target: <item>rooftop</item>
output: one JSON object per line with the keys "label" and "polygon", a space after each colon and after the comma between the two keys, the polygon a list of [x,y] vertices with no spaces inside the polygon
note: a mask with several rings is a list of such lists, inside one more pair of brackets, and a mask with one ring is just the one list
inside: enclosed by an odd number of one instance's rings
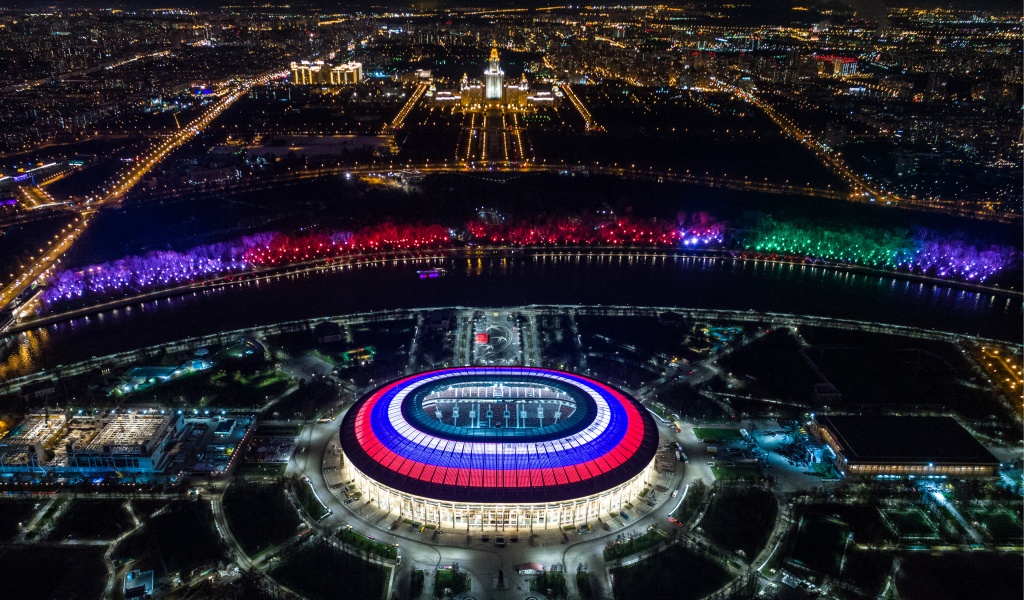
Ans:
{"label": "rooftop", "polygon": [[100,450],[108,446],[116,448],[135,448],[145,445],[158,436],[169,425],[171,417],[163,415],[117,414],[109,418],[94,438],[83,449]]}
{"label": "rooftop", "polygon": [[857,462],[878,462],[895,461],[923,463],[927,462],[963,464],[999,464],[998,460],[959,423],[952,417],[906,416],[838,416],[818,415],[814,421],[826,428],[840,445],[847,460]]}
{"label": "rooftop", "polygon": [[64,414],[53,414],[49,415],[37,414],[30,414],[18,425],[0,439],[0,445],[7,446],[25,444],[45,444],[50,442],[53,437],[60,433],[66,422]]}

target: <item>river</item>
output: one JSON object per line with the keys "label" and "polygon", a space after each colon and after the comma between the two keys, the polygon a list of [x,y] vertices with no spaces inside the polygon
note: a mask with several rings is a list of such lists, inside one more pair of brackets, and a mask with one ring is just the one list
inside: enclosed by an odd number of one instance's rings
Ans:
{"label": "river", "polygon": [[[749,310],[854,319],[963,333],[1020,342],[1024,320],[1020,298],[979,293],[881,275],[831,270],[819,267],[713,258],[598,256],[548,256],[450,258],[323,270],[240,284],[123,307],[18,334],[15,347],[8,350],[3,375],[12,376],[83,359],[198,335],[282,321],[380,309],[459,305],[493,307],[548,303],[663,306]],[[435,266],[446,267],[446,276],[422,280],[415,271]]]}

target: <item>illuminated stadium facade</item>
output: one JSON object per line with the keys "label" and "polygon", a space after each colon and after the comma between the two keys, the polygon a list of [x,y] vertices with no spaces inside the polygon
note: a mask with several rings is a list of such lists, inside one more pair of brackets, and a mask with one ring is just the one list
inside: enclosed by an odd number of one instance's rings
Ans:
{"label": "illuminated stadium facade", "polygon": [[639,494],[654,476],[654,462],[659,437],[652,416],[630,396],[592,379],[558,371],[519,367],[467,367],[426,372],[394,381],[365,396],[349,410],[341,426],[340,436],[347,474],[364,500],[374,501],[382,511],[396,511],[403,517],[443,527],[474,529],[527,529],[576,525],[620,509]]}

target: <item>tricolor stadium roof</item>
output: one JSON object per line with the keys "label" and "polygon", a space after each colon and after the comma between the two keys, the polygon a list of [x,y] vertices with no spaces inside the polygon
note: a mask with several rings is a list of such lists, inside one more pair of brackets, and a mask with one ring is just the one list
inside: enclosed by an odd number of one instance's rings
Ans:
{"label": "tricolor stadium roof", "polygon": [[624,393],[592,379],[560,371],[518,367],[466,367],[425,372],[394,381],[363,397],[346,413],[339,436],[347,461],[366,476],[384,485],[412,495],[446,501],[480,503],[538,503],[562,501],[594,495],[631,480],[652,462],[657,450],[658,435],[654,421],[646,409]]}

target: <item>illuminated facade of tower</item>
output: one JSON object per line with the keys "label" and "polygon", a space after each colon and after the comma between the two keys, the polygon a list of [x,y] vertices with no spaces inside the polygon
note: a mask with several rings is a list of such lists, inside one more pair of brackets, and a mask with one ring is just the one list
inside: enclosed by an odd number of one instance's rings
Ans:
{"label": "illuminated facade of tower", "polygon": [[532,111],[543,106],[556,106],[561,95],[556,86],[549,89],[532,89],[524,73],[518,81],[513,80],[506,82],[504,72],[501,68],[498,50],[496,44],[491,50],[483,80],[469,78],[468,74],[463,75],[456,89],[433,89],[427,94],[433,96],[434,104],[442,106],[456,106],[463,111],[482,111],[496,109],[519,112]]}
{"label": "illuminated facade of tower", "polygon": [[485,98],[489,101],[495,101],[502,102],[504,94],[504,73],[501,69],[499,56],[496,44],[492,48],[488,62],[488,66],[484,74],[485,88]]}

